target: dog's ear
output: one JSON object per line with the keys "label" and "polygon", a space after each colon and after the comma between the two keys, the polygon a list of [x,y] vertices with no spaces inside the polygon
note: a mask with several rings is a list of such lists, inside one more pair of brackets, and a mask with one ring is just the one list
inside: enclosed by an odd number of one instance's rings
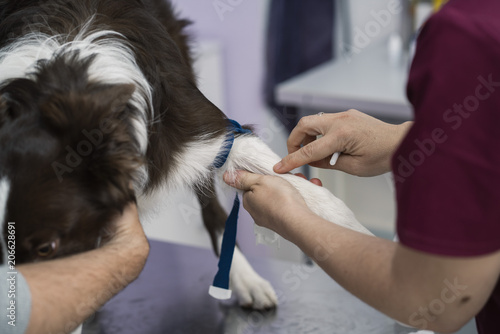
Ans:
{"label": "dog's ear", "polygon": [[23,105],[14,101],[6,94],[0,94],[0,127],[9,122],[17,118],[21,113],[23,109]]}
{"label": "dog's ear", "polygon": [[21,114],[19,110],[23,110],[21,105],[13,102],[8,96],[7,94],[4,94],[0,95],[0,128],[2,127],[9,122],[14,120],[15,119]]}
{"label": "dog's ear", "polygon": [[0,95],[0,128],[3,126],[6,121],[7,117],[8,109],[8,105],[6,99],[3,95]]}
{"label": "dog's ear", "polygon": [[28,79],[22,78],[10,81],[6,86],[2,87],[0,94],[0,122],[6,123],[14,120],[23,115],[32,114],[38,115],[38,102],[40,98],[40,93],[36,83]]}

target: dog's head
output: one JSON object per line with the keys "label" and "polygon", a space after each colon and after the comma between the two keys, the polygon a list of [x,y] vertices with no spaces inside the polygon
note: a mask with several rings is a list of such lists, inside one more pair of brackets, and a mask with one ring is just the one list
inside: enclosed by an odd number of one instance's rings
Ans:
{"label": "dog's head", "polygon": [[4,217],[0,217],[3,234],[8,241],[7,222],[15,222],[15,245],[16,263],[29,262],[64,256],[94,248],[113,231],[112,222],[135,197],[132,187],[135,173],[142,163],[129,114],[131,110],[128,102],[134,92],[134,85],[105,86],[83,82],[77,87],[71,82],[63,90],[52,87],[54,78],[39,76],[37,80],[17,79],[3,86],[0,90],[0,181],[9,185],[0,196],[6,198]]}

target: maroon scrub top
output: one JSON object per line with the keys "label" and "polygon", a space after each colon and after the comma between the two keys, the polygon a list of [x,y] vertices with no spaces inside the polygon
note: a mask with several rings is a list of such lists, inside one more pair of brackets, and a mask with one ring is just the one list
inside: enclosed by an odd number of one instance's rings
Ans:
{"label": "maroon scrub top", "polygon": [[[393,165],[398,202],[397,229],[401,243],[416,250],[447,256],[468,257],[483,255],[500,250],[500,0],[452,0],[425,23],[418,38],[416,54],[411,68],[407,90],[408,97],[414,108],[415,123],[393,157]],[[492,296],[476,318],[479,334],[500,334],[500,287],[498,283]],[[453,284],[455,278],[449,277],[448,283]],[[454,289],[457,295],[464,291]]]}

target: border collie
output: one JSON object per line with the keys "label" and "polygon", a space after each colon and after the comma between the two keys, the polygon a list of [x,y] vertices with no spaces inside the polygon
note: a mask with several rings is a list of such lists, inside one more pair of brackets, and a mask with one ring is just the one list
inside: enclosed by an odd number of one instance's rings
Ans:
{"label": "border collie", "polygon": [[[238,134],[224,167],[215,170],[213,163],[226,139],[228,122],[227,117],[198,90],[192,68],[192,61],[183,29],[189,22],[175,18],[170,3],[159,0],[2,0],[0,4],[0,223],[5,235],[8,220],[16,222],[16,256],[18,263],[51,259],[92,249],[109,237],[110,223],[123,209],[125,205],[136,197],[153,193],[163,186],[190,185],[202,204],[202,215],[217,254],[220,244],[220,237],[227,216],[214,195],[214,177],[220,178],[224,172],[242,169],[261,174],[273,174],[272,166],[280,160],[257,136],[250,134]],[[277,299],[272,287],[254,271],[240,251],[236,248],[231,273],[231,284],[241,304],[259,309],[275,307]],[[280,175],[299,189],[310,209],[327,220],[365,232],[346,206],[326,190],[293,175]]]}

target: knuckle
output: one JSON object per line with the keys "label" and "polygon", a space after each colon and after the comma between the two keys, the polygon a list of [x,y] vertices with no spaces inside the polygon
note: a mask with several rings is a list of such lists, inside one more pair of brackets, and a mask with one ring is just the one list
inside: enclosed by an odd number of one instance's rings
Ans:
{"label": "knuckle", "polygon": [[351,132],[346,126],[342,126],[337,130],[335,134],[338,140],[343,139],[347,137]]}
{"label": "knuckle", "polygon": [[349,124],[353,123],[358,122],[359,118],[361,113],[357,110],[353,109],[350,109],[349,111],[343,112],[339,114],[341,119],[342,119],[345,124]]}
{"label": "knuckle", "polygon": [[306,127],[310,124],[311,116],[307,116],[303,117],[299,120],[298,125],[298,126],[302,128],[302,127]]}
{"label": "knuckle", "polygon": [[263,175],[259,174],[255,174],[251,181],[248,182],[250,192],[254,192],[259,189],[259,187],[263,185],[265,182],[265,180],[263,180]]}
{"label": "knuckle", "polygon": [[255,184],[257,186],[264,184],[265,184],[265,177],[267,176],[259,174],[258,173]]}
{"label": "knuckle", "polygon": [[349,111],[343,112],[338,114],[340,119],[344,120],[349,119],[353,116],[353,112],[352,114],[351,110],[347,110]]}
{"label": "knuckle", "polygon": [[311,145],[307,145],[303,147],[301,151],[303,156],[307,159],[311,159],[314,155],[314,147]]}

